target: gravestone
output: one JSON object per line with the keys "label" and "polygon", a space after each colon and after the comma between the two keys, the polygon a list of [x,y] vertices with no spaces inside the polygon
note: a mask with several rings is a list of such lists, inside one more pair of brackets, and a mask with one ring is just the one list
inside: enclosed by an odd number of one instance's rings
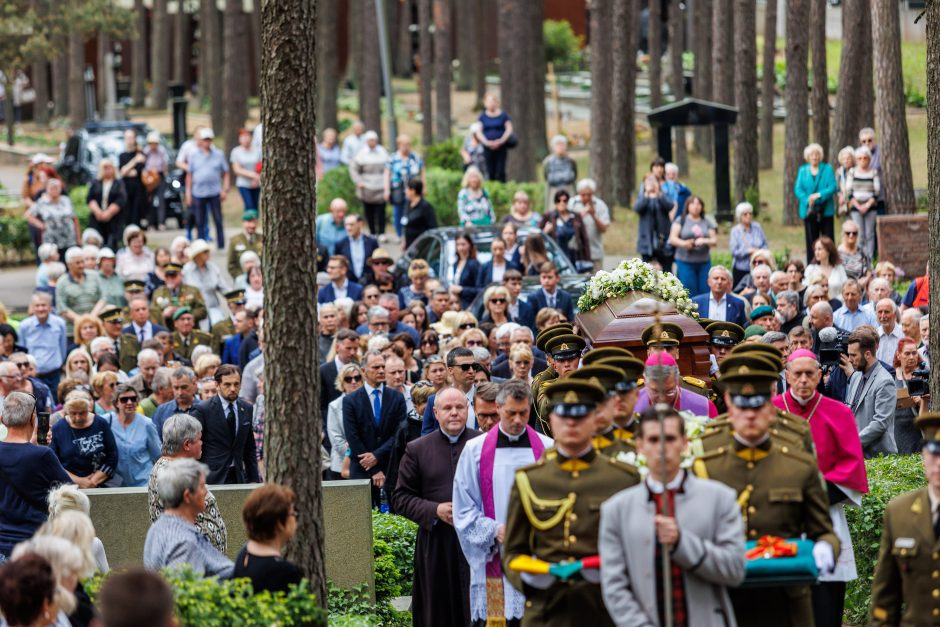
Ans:
{"label": "gravestone", "polygon": [[929,224],[927,214],[916,214],[914,215],[896,215],[878,216],[876,226],[879,261],[889,261],[903,271],[905,278],[910,279],[924,275],[928,259]]}

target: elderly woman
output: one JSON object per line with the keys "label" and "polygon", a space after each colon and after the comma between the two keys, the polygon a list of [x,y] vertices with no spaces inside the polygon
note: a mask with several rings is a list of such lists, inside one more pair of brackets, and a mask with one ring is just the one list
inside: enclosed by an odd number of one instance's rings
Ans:
{"label": "elderly woman", "polygon": [[[15,562],[3,563],[0,567],[0,581],[5,582],[0,588],[0,613],[5,617],[4,624],[10,627],[43,627],[56,624],[51,617],[58,612],[56,602],[57,582],[52,567],[46,559],[34,553],[29,553],[22,556]],[[67,616],[64,623],[68,625]]]}
{"label": "elderly woman", "polygon": [[838,251],[839,256],[848,278],[856,279],[859,283],[863,294],[872,276],[872,268],[871,259],[861,247],[859,243],[861,228],[855,221],[849,220],[843,223],[841,231],[842,236]]}
{"label": "elderly woman", "polygon": [[386,223],[386,189],[385,185],[386,167],[389,157],[388,152],[379,142],[377,133],[370,130],[363,134],[363,146],[350,162],[349,167],[349,174],[356,187],[356,196],[363,204],[365,215],[371,235],[384,239]]}
{"label": "elderly woman", "polygon": [[811,284],[816,276],[821,275],[827,278],[830,298],[840,298],[842,286],[848,277],[845,267],[842,265],[839,253],[832,239],[826,236],[822,236],[812,243],[813,262],[807,266],[805,274],[807,283]]}
{"label": "elderly woman", "polygon": [[119,379],[118,375],[114,372],[104,371],[100,371],[91,377],[91,385],[95,401],[93,410],[95,414],[99,415],[106,418],[111,417],[116,413],[117,409],[115,402],[115,392]]}
{"label": "elderly woman", "polygon": [[99,487],[112,477],[116,471],[119,459],[117,445],[110,426],[106,420],[92,412],[93,403],[80,397],[70,396],[64,405],[64,420],[60,420],[53,425],[51,447],[73,482],[83,489]]}
{"label": "elderly woman", "polygon": [[263,278],[262,267],[259,265],[251,268],[247,274],[247,285],[245,290],[246,308],[253,310],[260,310],[263,306],[264,299]]}
{"label": "elderly woman", "polygon": [[490,225],[495,222],[495,212],[488,193],[483,187],[483,174],[476,166],[470,166],[465,171],[457,198],[458,219],[461,225],[468,227]]}
{"label": "elderly woman", "polygon": [[189,253],[188,251],[190,242],[183,236],[178,236],[172,240],[170,247],[171,262],[175,263],[181,266],[185,265],[190,259]]}
{"label": "elderly woman", "polygon": [[500,109],[500,99],[493,93],[487,93],[484,98],[484,111],[479,115],[480,129],[477,133],[477,138],[483,146],[487,172],[490,180],[506,182],[506,163],[508,150],[513,133],[513,125],[508,114]]}
{"label": "elderly woman", "polygon": [[156,472],[156,492],[165,509],[148,531],[145,542],[143,559],[145,567],[156,570],[177,565],[188,565],[199,575],[230,578],[234,565],[225,555],[208,542],[196,525],[197,517],[206,510],[208,490],[206,486],[207,466],[189,458],[172,460]]}
{"label": "elderly woman", "polygon": [[495,285],[486,289],[483,299],[485,310],[480,321],[481,324],[489,322],[498,325],[511,322],[508,311],[509,299],[509,294],[507,289],[500,285]]}
{"label": "elderly woman", "polygon": [[[340,396],[328,404],[327,421],[327,434],[331,443],[330,466],[330,479],[348,478],[348,451],[349,447],[345,436],[343,420],[343,400],[347,394],[351,394],[363,386],[363,374],[359,364],[349,363],[339,369],[335,382],[336,389],[340,392]],[[345,467],[346,475],[342,475]]]}
{"label": "elderly woman", "polygon": [[222,296],[231,289],[218,267],[209,260],[211,247],[205,240],[197,239],[191,245],[189,251],[191,259],[183,268],[182,272],[184,284],[191,285],[199,289],[208,310],[209,327],[225,318],[222,306]]}
{"label": "elderly woman", "polygon": [[[71,513],[81,513],[90,526],[90,501],[87,495],[73,485],[67,484],[58,487],[49,492],[48,498],[49,514],[47,525],[52,526],[42,528],[40,533],[45,532],[65,538],[75,542],[75,536],[88,536],[87,527],[79,520],[73,519]],[[107,573],[110,569],[104,546],[100,539],[94,535],[94,526],[90,530],[89,548],[96,570],[101,573]],[[75,543],[80,546],[84,546],[85,540]]]}
{"label": "elderly woman", "polygon": [[637,252],[645,262],[656,260],[664,271],[671,271],[675,252],[668,242],[671,227],[669,217],[672,205],[668,198],[662,193],[659,182],[655,176],[650,175],[643,180],[643,193],[638,197],[633,209],[639,216],[639,222],[637,238]]}
{"label": "elderly woman", "polygon": [[80,239],[80,225],[69,197],[63,194],[63,183],[58,179],[50,179],[47,184],[45,192],[39,198],[27,211],[25,216],[30,226],[36,229],[41,233],[42,243],[47,243],[55,245],[59,251],[60,258],[65,258],[65,253],[68,248],[76,246]]}
{"label": "elderly woman", "polygon": [[241,512],[249,540],[236,557],[233,578],[250,578],[254,594],[264,591],[277,592],[287,592],[290,586],[299,584],[303,576],[298,567],[282,558],[285,545],[295,535],[297,527],[296,495],[290,488],[275,484],[267,484],[251,492],[245,502]]}
{"label": "elderly woman", "polygon": [[523,190],[519,190],[514,193],[511,207],[509,213],[500,221],[504,224],[514,224],[517,228],[526,227],[538,227],[541,221],[541,215],[537,212],[532,210],[531,201],[527,193]]}
{"label": "elderly woman", "polygon": [[591,260],[591,253],[587,230],[580,214],[571,210],[569,206],[570,196],[569,192],[563,188],[554,193],[554,208],[545,212],[540,225],[541,230],[546,234],[552,236],[560,246],[570,260]]}
{"label": "elderly woman", "polygon": [[837,216],[842,217],[849,215],[849,195],[846,188],[850,172],[855,165],[855,149],[851,146],[846,146],[839,151],[837,159],[839,166],[836,170],[835,174],[838,188],[837,197]]}
{"label": "elderly woman", "polygon": [[874,273],[877,278],[885,279],[892,287],[890,293],[887,297],[892,299],[896,305],[901,306],[904,297],[892,288],[897,279],[897,269],[890,261],[880,261],[875,267]]}
{"label": "elderly woman", "polygon": [[118,451],[118,462],[114,479],[114,483],[123,487],[139,487],[144,486],[154,464],[160,457],[160,443],[156,428],[150,418],[135,411],[140,400],[137,391],[129,385],[119,385],[116,391],[117,416],[111,420],[111,429]]}
{"label": "elderly woman", "polygon": [[487,171],[486,168],[485,149],[478,136],[482,129],[481,122],[477,121],[470,124],[463,140],[460,152],[463,163],[464,171],[472,166],[476,167],[485,176]]}
{"label": "elderly woman", "polygon": [[76,318],[74,324],[73,341],[69,346],[69,352],[78,348],[83,348],[90,353],[90,343],[96,338],[105,335],[105,329],[103,324],[100,319],[96,316],[88,314],[82,314]]}
{"label": "elderly woman", "polygon": [[252,268],[261,266],[261,260],[257,253],[251,250],[247,250],[239,256],[239,265],[243,273],[234,278],[234,289],[247,289],[248,285],[248,274]]}
{"label": "elderly woman", "polygon": [[115,250],[119,247],[124,220],[122,214],[127,202],[127,194],[123,182],[116,177],[116,167],[114,161],[109,158],[104,158],[99,163],[97,179],[93,181],[88,191],[86,199],[90,212],[89,224],[101,234],[105,245]]}
{"label": "elderly woman", "polygon": [[871,152],[867,146],[861,146],[855,150],[855,156],[856,166],[849,171],[846,183],[846,196],[852,221],[856,223],[860,230],[859,245],[870,260],[873,256],[875,248],[875,229],[877,214],[877,201],[881,186],[878,171],[871,166],[872,158]]}
{"label": "elderly woman", "polygon": [[[923,440],[920,430],[914,426],[914,420],[921,410],[925,400],[923,396],[907,396],[911,401],[902,403],[903,399],[899,397],[898,406],[895,411],[895,436],[899,454],[910,454],[919,452],[923,446]],[[896,388],[907,390],[914,373],[921,365],[921,357],[915,341],[908,337],[899,338],[893,365],[896,370]]]}
{"label": "elderly woman", "polygon": [[149,229],[164,230],[165,212],[165,204],[163,192],[169,170],[169,158],[166,150],[160,143],[160,132],[152,131],[147,134],[146,141],[147,145],[142,152],[145,156],[143,181],[153,180],[154,173],[157,177],[155,183],[147,191],[147,225]]}
{"label": "elderly woman", "polygon": [[831,166],[823,160],[824,150],[819,144],[814,143],[805,147],[803,155],[806,163],[799,168],[793,191],[799,201],[799,214],[804,223],[807,262],[811,263],[813,259],[813,243],[823,236],[834,238],[835,195],[837,190],[835,175]]}
{"label": "elderly woman", "polygon": [[[148,488],[149,513],[151,522],[155,522],[164,512],[164,504],[157,491],[157,478],[160,471],[175,460],[185,459],[198,460],[202,455],[202,424],[195,418],[187,414],[175,414],[164,422],[162,434],[162,456],[155,463],[149,477]],[[226,548],[227,532],[225,523],[218,508],[214,495],[207,489],[204,510],[197,514],[194,524],[201,535],[206,539],[220,552],[224,552]]]}
{"label": "elderly woman", "polygon": [[150,274],[155,268],[155,262],[153,253],[146,245],[146,235],[138,226],[131,224],[124,229],[123,238],[125,248],[119,251],[117,255],[117,273],[127,280],[135,280],[146,281]]}
{"label": "elderly woman", "polygon": [[547,328],[566,321],[563,313],[557,309],[547,307],[540,310],[535,316],[536,335]]}
{"label": "elderly woman", "polygon": [[744,276],[750,272],[750,258],[755,251],[768,248],[768,242],[760,224],[753,220],[754,207],[748,202],[740,202],[735,209],[735,215],[737,222],[731,230],[730,235],[730,247],[733,260],[732,269],[732,285],[737,285]]}
{"label": "elderly woman", "polygon": [[93,369],[91,359],[86,349],[80,347],[72,350],[69,354],[63,368],[65,378],[78,378],[86,383],[90,382],[93,373]]}
{"label": "elderly woman", "polygon": [[93,617],[93,609],[89,604],[81,607],[75,592],[80,580],[93,574],[93,569],[89,573],[86,561],[79,547],[69,541],[59,537],[48,535],[38,535],[18,545],[13,552],[12,559],[14,563],[22,559],[28,559],[32,556],[37,556],[45,560],[51,567],[56,584],[53,600],[53,605],[48,611],[46,621],[40,624],[58,627],[67,627],[73,624],[88,624]]}
{"label": "elderly woman", "polygon": [[413,150],[410,136],[402,134],[396,138],[397,149],[389,158],[386,164],[384,178],[384,199],[393,205],[393,224],[397,237],[401,240],[404,226],[402,219],[405,215],[407,202],[406,191],[411,180],[419,180],[426,185],[424,162]]}
{"label": "elderly woman", "polygon": [[577,163],[568,155],[568,139],[562,135],[556,135],[550,141],[551,152],[542,162],[544,179],[546,183],[546,192],[544,204],[546,212],[550,210],[554,204],[557,204],[556,195],[559,191],[566,191],[569,195],[573,192],[577,176]]}
{"label": "elderly woman", "polygon": [[675,248],[676,272],[679,279],[688,290],[691,298],[708,292],[707,278],[711,267],[710,250],[717,245],[717,226],[705,213],[704,202],[699,196],[692,195],[687,199],[682,215],[675,220],[671,226],[669,242]]}

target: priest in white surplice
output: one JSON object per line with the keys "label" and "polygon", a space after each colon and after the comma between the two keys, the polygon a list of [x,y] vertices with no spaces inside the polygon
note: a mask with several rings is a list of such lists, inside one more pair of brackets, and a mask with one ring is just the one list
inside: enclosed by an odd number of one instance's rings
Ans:
{"label": "priest in white surplice", "polygon": [[525,597],[510,584],[502,574],[499,551],[504,538],[508,501],[516,470],[537,461],[545,450],[554,444],[551,439],[536,432],[528,425],[531,396],[530,387],[520,380],[511,380],[501,384],[497,399],[500,423],[488,432],[467,442],[459,460],[454,480],[453,509],[454,526],[471,571],[470,602],[471,618],[475,626],[485,626],[488,619],[505,619],[508,627],[518,625],[524,611]]}

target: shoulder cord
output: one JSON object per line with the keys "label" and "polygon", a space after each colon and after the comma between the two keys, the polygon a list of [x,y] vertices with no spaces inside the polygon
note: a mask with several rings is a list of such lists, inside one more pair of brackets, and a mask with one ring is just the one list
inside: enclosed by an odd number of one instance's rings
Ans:
{"label": "shoulder cord", "polygon": [[[519,491],[521,503],[529,521],[538,531],[545,531],[554,527],[573,509],[577,496],[571,492],[567,498],[555,500],[543,499],[536,496],[525,473],[520,471],[516,476],[516,481]],[[559,508],[549,519],[543,521],[536,517],[533,508],[533,504],[541,508]]]}

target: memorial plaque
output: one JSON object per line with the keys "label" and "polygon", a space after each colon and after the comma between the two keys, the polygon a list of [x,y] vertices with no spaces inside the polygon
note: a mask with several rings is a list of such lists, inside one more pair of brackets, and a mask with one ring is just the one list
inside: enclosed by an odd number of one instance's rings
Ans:
{"label": "memorial plaque", "polygon": [[929,227],[927,214],[917,214],[913,215],[898,215],[878,216],[876,226],[879,260],[891,262],[904,273],[904,278],[911,280],[924,274],[928,259],[928,251]]}

